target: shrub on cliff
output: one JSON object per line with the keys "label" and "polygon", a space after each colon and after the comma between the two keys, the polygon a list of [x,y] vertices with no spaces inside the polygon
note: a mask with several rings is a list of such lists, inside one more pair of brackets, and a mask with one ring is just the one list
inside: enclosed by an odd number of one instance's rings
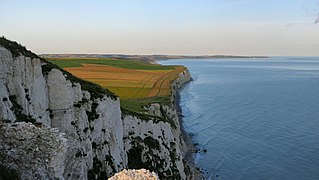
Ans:
{"label": "shrub on cliff", "polygon": [[32,58],[37,58],[38,56],[30,51],[26,49],[27,48],[18,43],[13,41],[11,41],[2,36],[1,38],[0,36],[0,45],[1,45],[7,49],[12,53],[13,57],[18,57],[16,56],[23,55]]}
{"label": "shrub on cliff", "polygon": [[12,169],[0,164],[0,180],[19,180],[20,178],[20,177],[17,171]]}

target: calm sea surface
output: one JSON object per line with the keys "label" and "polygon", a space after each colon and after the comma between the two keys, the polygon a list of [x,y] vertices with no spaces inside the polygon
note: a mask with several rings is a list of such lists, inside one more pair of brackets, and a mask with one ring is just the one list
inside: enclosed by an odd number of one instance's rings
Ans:
{"label": "calm sea surface", "polygon": [[196,156],[196,164],[205,171],[207,179],[224,180],[254,180],[258,179],[269,180],[289,180],[294,179],[303,180],[319,180],[319,57],[306,58],[298,57],[276,57],[267,59],[222,59],[200,60],[175,60],[163,61],[159,63],[169,65],[176,64],[185,66],[189,69],[194,80],[181,91],[181,105],[184,117],[184,125],[187,131],[193,134],[193,142],[198,143],[201,150]]}

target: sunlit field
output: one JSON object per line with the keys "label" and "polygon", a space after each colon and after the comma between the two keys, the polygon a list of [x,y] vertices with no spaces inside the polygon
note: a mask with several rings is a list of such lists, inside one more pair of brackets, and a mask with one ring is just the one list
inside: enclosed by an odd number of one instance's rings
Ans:
{"label": "sunlit field", "polygon": [[185,67],[181,66],[164,66],[156,64],[151,64],[139,61],[128,60],[108,59],[64,59],[48,59],[53,63],[58,65],[75,76],[85,80],[93,82],[98,84],[105,88],[106,88],[118,95],[122,102],[122,107],[130,110],[141,111],[143,106],[153,102],[160,102],[164,103],[170,99],[168,97],[171,92],[171,83],[181,72],[185,71]]}

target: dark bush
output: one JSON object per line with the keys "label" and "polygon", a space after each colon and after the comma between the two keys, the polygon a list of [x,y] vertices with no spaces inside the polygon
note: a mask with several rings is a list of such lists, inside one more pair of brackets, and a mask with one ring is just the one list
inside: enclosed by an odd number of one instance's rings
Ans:
{"label": "dark bush", "polygon": [[3,180],[19,180],[20,178],[19,174],[16,170],[12,169],[0,164],[0,179]]}
{"label": "dark bush", "polygon": [[97,149],[97,143],[96,142],[92,142],[92,149]]}
{"label": "dark bush", "polygon": [[86,133],[87,132],[89,128],[87,127],[83,129],[83,132]]}
{"label": "dark bush", "polygon": [[75,155],[75,157],[82,157],[82,153],[79,149]]}
{"label": "dark bush", "polygon": [[13,95],[9,96],[9,98],[10,102],[11,100],[12,106],[11,110],[15,113],[16,117],[16,121],[19,122],[28,122],[35,123],[36,121],[31,115],[27,115],[22,113],[23,108],[22,107],[22,106],[18,104],[17,99],[18,98],[14,95]]}
{"label": "dark bush", "polygon": [[154,149],[160,150],[160,146],[158,141],[155,139],[151,137],[146,137],[144,140],[144,144],[148,146],[149,148]]}

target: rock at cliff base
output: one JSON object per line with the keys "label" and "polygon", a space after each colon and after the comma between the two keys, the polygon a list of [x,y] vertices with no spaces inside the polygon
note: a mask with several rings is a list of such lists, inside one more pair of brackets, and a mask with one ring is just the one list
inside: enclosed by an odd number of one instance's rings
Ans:
{"label": "rock at cliff base", "polygon": [[153,172],[148,171],[150,170],[141,169],[139,170],[124,170],[114,175],[113,177],[109,178],[109,180],[159,180],[158,176]]}

